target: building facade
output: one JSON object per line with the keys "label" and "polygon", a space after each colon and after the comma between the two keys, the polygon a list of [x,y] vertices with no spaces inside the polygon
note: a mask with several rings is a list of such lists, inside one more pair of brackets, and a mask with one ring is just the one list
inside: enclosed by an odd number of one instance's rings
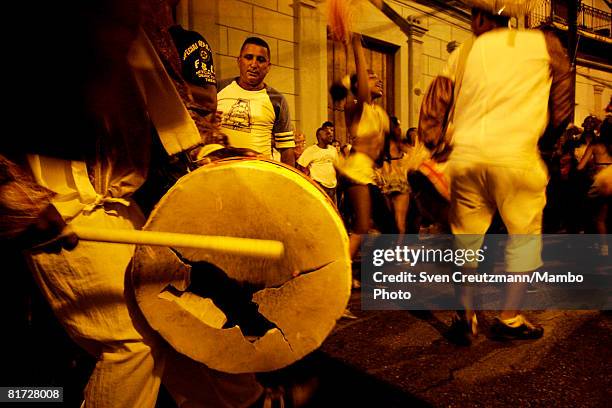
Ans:
{"label": "building facade", "polygon": [[[252,35],[261,37],[270,43],[272,68],[265,82],[284,94],[289,102],[294,127],[306,134],[307,144],[315,143],[315,130],[326,120],[335,121],[338,140],[347,143],[342,107],[333,105],[328,93],[329,85],[352,71],[352,52],[328,39],[326,2],[319,0],[182,0],[178,6],[177,17],[183,26],[201,32],[207,39],[215,51],[215,63],[218,79],[239,75],[236,60],[243,40]],[[370,66],[385,82],[385,96],[382,102],[387,111],[400,119],[404,131],[417,124],[421,100],[431,81],[439,73],[452,49],[471,35],[469,12],[456,1],[419,0],[415,1],[388,0],[384,2],[386,10],[381,10],[365,0],[356,3],[354,31],[364,35],[367,58]],[[595,66],[578,65],[576,87],[576,119],[592,112],[601,117],[610,95],[610,71],[605,69],[606,64]]]}
{"label": "building facade", "polygon": [[[569,8],[573,3],[565,0],[539,0],[528,18],[528,25],[532,27],[543,27],[553,30],[564,43],[568,46],[569,54],[576,72],[575,81],[575,103],[574,122],[580,125],[586,116],[593,115],[601,118],[605,115],[604,111],[612,95],[612,21],[609,3],[604,0],[589,0],[575,1],[575,41],[571,39],[572,14]],[[569,44],[575,44],[573,54],[569,48]]]}

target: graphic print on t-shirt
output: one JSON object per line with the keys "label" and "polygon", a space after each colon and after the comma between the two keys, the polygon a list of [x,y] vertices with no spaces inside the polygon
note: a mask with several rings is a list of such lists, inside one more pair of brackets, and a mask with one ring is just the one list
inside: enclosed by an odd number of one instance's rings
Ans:
{"label": "graphic print on t-shirt", "polygon": [[288,105],[283,96],[272,88],[266,86],[260,90],[254,91],[245,90],[238,85],[238,78],[232,78],[219,82],[217,99],[218,103],[218,110],[221,114],[221,124],[223,131],[227,136],[230,144],[235,147],[246,148],[253,150],[263,156],[268,158],[272,157],[272,148],[282,149],[294,147],[293,134]]}
{"label": "graphic print on t-shirt", "polygon": [[251,116],[250,101],[245,99],[237,99],[236,101],[222,119],[222,127],[249,133],[251,132]]}

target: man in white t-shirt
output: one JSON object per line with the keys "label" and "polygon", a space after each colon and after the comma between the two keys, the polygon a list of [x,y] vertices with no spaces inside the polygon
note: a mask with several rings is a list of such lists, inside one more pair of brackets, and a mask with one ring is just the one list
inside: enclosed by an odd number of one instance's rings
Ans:
{"label": "man in white t-shirt", "polygon": [[241,76],[218,82],[218,110],[221,116],[221,124],[222,130],[228,137],[230,145],[241,148],[248,148],[267,158],[273,158],[273,148],[279,152],[281,161],[286,164],[295,166],[294,150],[295,144],[288,103],[282,94],[266,84],[264,80],[271,67],[269,46],[263,39],[256,37],[249,37],[244,42],[237,60]]}
{"label": "man in white t-shirt", "polygon": [[336,149],[331,144],[333,137],[333,133],[323,128],[319,128],[316,134],[318,143],[305,149],[299,158],[297,162],[300,169],[318,183],[331,199],[336,204],[336,190],[337,182],[336,173],[334,165],[338,159],[338,154]]}

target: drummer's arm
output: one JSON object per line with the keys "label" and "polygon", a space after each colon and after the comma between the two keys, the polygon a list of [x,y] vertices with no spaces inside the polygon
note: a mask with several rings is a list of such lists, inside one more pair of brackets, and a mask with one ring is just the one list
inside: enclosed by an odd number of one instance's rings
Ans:
{"label": "drummer's arm", "polygon": [[63,247],[67,249],[75,248],[78,240],[75,234],[59,237],[66,224],[56,208],[51,204],[52,192],[36,184],[29,175],[12,161],[0,154],[0,242],[20,250],[27,249],[47,241],[60,238],[53,244],[42,249],[49,252],[56,252]]}
{"label": "drummer's arm", "polygon": [[286,148],[278,149],[280,153],[282,162],[290,166],[295,167],[295,156],[294,149],[295,148],[291,147],[290,148]]}
{"label": "drummer's arm", "polygon": [[275,110],[275,119],[272,130],[272,134],[274,142],[273,144],[276,149],[280,152],[281,160],[284,164],[295,167],[295,158],[294,147],[295,145],[293,127],[291,122],[289,105],[283,95],[271,89],[269,95]]}

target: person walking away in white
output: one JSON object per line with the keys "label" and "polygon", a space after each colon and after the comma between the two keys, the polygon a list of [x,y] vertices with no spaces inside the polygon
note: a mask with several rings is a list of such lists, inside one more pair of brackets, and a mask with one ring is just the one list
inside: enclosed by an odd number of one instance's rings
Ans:
{"label": "person walking away in white", "polygon": [[[446,128],[446,145],[450,140],[451,150],[449,161],[451,184],[450,224],[458,247],[477,250],[482,246],[484,236],[497,210],[510,234],[505,256],[507,273],[526,274],[542,266],[541,251],[542,214],[546,199],[547,172],[538,150],[538,139],[548,130],[560,134],[568,122],[572,106],[569,95],[571,84],[568,59],[558,39],[550,32],[511,29],[508,24],[510,17],[523,15],[528,8],[525,1],[502,1],[472,0],[466,2],[472,5],[472,30],[476,38],[465,43],[451,55],[443,73],[435,79],[423,101],[418,133],[430,148],[438,151]],[[502,310],[494,329],[498,335],[517,339],[540,338],[544,328],[528,321],[519,311],[527,283],[514,283],[507,286]],[[463,307],[453,327],[469,345],[469,333],[477,334],[477,320],[474,311],[475,306],[470,287],[458,287],[459,301]],[[472,274],[477,266],[470,264],[466,270]],[[452,124],[446,123],[450,115]]]}

